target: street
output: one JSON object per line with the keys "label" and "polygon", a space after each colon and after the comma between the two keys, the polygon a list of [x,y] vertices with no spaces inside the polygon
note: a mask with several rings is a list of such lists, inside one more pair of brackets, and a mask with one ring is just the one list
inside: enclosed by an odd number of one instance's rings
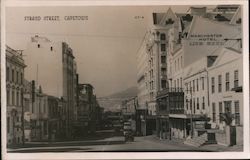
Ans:
{"label": "street", "polygon": [[28,143],[23,147],[15,148],[13,147],[8,149],[8,153],[14,153],[16,152],[21,153],[44,152],[101,152],[105,151],[110,152],[122,152],[126,151],[133,152],[139,152],[143,151],[154,152],[179,152],[177,151],[186,152],[202,152],[221,151],[225,151],[229,148],[223,146],[215,145],[208,146],[203,146],[198,148],[190,146],[184,144],[179,140],[161,140],[155,136],[135,137],[135,142],[125,142],[123,136],[118,136],[114,135],[114,132],[109,132],[111,137],[95,140],[74,141],[60,142],[55,142],[51,143],[45,142]]}

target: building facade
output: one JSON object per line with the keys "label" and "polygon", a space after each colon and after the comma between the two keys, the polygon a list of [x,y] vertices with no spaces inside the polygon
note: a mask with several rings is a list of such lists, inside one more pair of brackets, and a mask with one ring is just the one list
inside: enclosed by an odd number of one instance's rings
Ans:
{"label": "building facade", "polygon": [[36,87],[42,86],[43,92],[49,95],[62,99],[63,103],[66,107],[64,112],[66,132],[65,138],[72,138],[72,129],[76,107],[76,64],[75,59],[73,55],[73,50],[69,47],[67,43],[63,42],[51,42],[48,38],[37,36],[32,37],[30,44],[29,42],[25,51],[24,50],[25,57],[25,61],[29,67],[28,66],[26,72],[25,70],[27,80],[29,81],[36,80]]}
{"label": "building facade", "polygon": [[[231,9],[224,6],[217,6],[214,10],[208,11],[206,7],[191,7],[188,13],[173,13],[170,8],[166,14],[162,13],[153,13],[154,24],[160,23],[166,32],[166,58],[166,70],[163,67],[164,58],[161,52],[157,57],[158,59],[152,67],[150,61],[145,70],[149,72],[149,84],[151,80],[151,68],[155,68],[156,75],[156,95],[154,96],[157,102],[156,109],[157,121],[156,125],[157,135],[161,138],[173,137],[182,139],[195,135],[199,135],[199,130],[203,130],[210,126],[205,124],[209,123],[213,129],[215,128],[217,120],[214,123],[208,120],[212,117],[212,113],[211,105],[220,102],[212,102],[211,87],[211,83],[215,83],[215,79],[211,80],[210,68],[213,67],[218,59],[221,49],[227,47],[231,47],[237,51],[241,50],[241,21],[240,7],[238,6]],[[240,100],[233,100],[236,105],[237,116],[240,109]],[[166,72],[166,86],[163,85],[165,81],[161,77],[165,70]],[[150,53],[150,50],[153,43],[149,43],[146,50]],[[140,89],[144,82],[146,87],[147,79],[142,83],[137,83]],[[235,76],[239,74],[237,71],[234,72]],[[215,106],[217,116],[219,112]],[[140,50],[139,54],[142,58],[142,53]],[[161,31],[157,33],[161,36]],[[239,97],[243,97],[237,92]],[[144,90],[139,89],[140,93]],[[153,38],[149,38],[151,42]],[[162,51],[159,47],[158,51]],[[150,89],[148,92],[150,96]],[[156,33],[151,35],[157,35]],[[233,67],[237,67],[231,64]],[[239,90],[239,88],[234,90]]]}
{"label": "building facade", "polygon": [[77,94],[78,96],[77,116],[77,118],[74,124],[75,132],[76,130],[75,136],[77,137],[81,136],[85,136],[88,134],[93,133],[98,129],[101,127],[102,115],[103,109],[99,106],[98,102],[94,93],[94,87],[90,84],[78,84]]}
{"label": "building facade", "polygon": [[23,110],[24,112],[23,100],[24,76],[24,70],[26,66],[25,64],[21,53],[13,49],[8,46],[6,46],[6,75],[7,107],[7,145],[11,145],[20,144],[24,141],[24,135]]}

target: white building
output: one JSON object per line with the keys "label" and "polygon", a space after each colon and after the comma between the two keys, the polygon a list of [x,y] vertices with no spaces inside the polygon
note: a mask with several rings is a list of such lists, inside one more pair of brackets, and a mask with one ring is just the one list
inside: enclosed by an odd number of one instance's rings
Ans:
{"label": "white building", "polygon": [[21,144],[23,141],[24,136],[23,131],[23,125],[22,121],[23,117],[23,103],[22,99],[23,95],[24,81],[24,69],[26,66],[24,62],[22,54],[15,50],[7,46],[6,47],[6,75],[7,107],[7,145],[15,144]]}
{"label": "white building", "polygon": [[218,128],[223,130],[224,125],[225,126],[224,122],[220,119],[220,114],[228,112],[235,114],[235,118],[232,123],[232,125],[237,126],[243,126],[243,96],[242,92],[243,82],[243,57],[241,51],[230,48],[221,49],[217,59],[211,67],[209,67],[208,71],[210,83],[209,85],[210,109],[210,113],[212,128]]}
{"label": "white building", "polygon": [[56,97],[61,98],[65,101],[66,119],[66,136],[70,137],[72,132],[73,122],[75,120],[76,100],[76,77],[76,64],[72,49],[64,42],[52,42],[45,37],[41,37],[36,35],[36,36],[31,38],[31,42],[29,42],[25,51],[24,52],[24,59],[27,64],[27,70],[25,70],[26,78],[29,81],[35,80],[36,87],[41,86],[43,90],[43,93]]}

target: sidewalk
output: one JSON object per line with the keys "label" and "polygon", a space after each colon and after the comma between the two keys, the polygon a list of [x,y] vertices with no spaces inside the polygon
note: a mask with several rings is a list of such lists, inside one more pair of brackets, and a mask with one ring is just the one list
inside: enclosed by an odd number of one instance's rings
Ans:
{"label": "sidewalk", "polygon": [[95,145],[99,145],[116,144],[120,144],[124,143],[124,142],[123,138],[122,140],[118,138],[104,138],[106,139],[96,140],[88,140],[76,141],[72,141],[54,142],[26,142],[25,145],[11,146],[7,146],[8,150],[15,149],[28,148],[32,148],[49,147],[58,147],[73,146],[77,146],[82,145],[80,146]]}
{"label": "sidewalk", "polygon": [[167,139],[160,139],[155,135],[152,135],[148,136],[143,137],[147,140],[156,142],[161,143],[169,144],[171,145],[188,146],[190,147],[190,149],[205,151],[216,152],[242,152],[243,150],[243,145],[225,146],[217,144],[209,144],[198,147],[190,146],[183,143],[185,141],[184,139],[180,139],[172,138],[171,140]]}

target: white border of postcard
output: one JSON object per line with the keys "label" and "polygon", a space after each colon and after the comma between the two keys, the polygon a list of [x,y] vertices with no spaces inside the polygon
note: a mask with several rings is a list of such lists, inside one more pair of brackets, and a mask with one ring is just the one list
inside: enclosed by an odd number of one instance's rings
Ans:
{"label": "white border of postcard", "polygon": [[[1,40],[2,38],[1,45],[1,83],[2,81],[1,88],[2,98],[1,102],[2,122],[2,153],[3,159],[12,160],[47,159],[94,159],[189,159],[203,159],[201,158],[210,159],[245,159],[250,158],[249,137],[249,86],[249,42],[248,38],[249,34],[248,23],[249,25],[248,8],[248,1],[246,0],[175,0],[164,0],[152,1],[134,0],[127,1],[117,0],[105,1],[107,0],[93,1],[86,1],[82,0],[69,1],[65,0],[59,1],[52,1],[46,0],[42,1],[36,0],[5,0],[7,1],[2,0],[1,5]],[[243,69],[244,73],[243,78],[244,86],[243,91],[244,89],[244,152],[205,152],[207,153],[199,152],[108,152],[104,153],[102,152],[64,153],[7,153],[6,146],[6,106],[6,96],[5,89],[6,91],[5,74],[5,7],[13,6],[17,7],[30,6],[95,6],[127,6],[150,5],[215,5],[218,4],[237,4],[242,5],[243,11],[243,58]]]}

